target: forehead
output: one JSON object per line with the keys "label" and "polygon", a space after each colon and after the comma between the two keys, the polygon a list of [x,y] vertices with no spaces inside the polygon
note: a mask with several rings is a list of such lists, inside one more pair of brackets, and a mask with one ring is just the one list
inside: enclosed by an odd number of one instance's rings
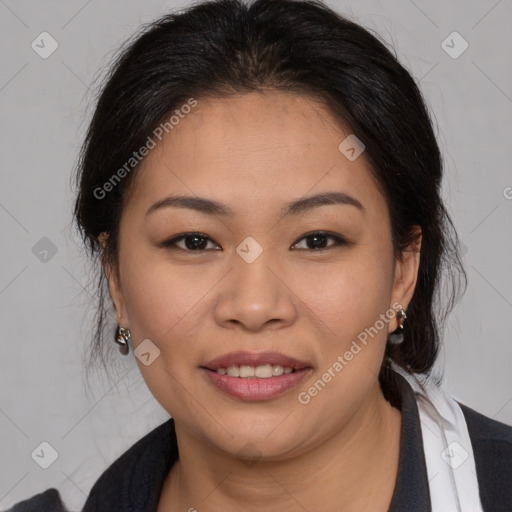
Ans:
{"label": "forehead", "polygon": [[251,93],[223,98],[197,99],[197,106],[179,120],[146,157],[134,180],[130,202],[147,203],[161,199],[167,193],[180,193],[205,197],[210,196],[232,206],[235,211],[251,204],[252,211],[264,209],[271,201],[284,201],[309,194],[334,190],[365,197],[367,203],[382,202],[382,198],[369,172],[369,166],[363,155],[351,162],[338,147],[352,132],[335,119],[325,106],[311,97],[290,93],[273,91],[264,93]]}

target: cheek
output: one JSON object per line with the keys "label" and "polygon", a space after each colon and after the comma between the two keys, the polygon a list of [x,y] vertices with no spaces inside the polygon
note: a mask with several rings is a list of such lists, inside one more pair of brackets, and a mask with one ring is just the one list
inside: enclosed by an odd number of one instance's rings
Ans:
{"label": "cheek", "polygon": [[129,319],[134,351],[143,340],[148,339],[160,350],[158,357],[147,366],[137,359],[139,369],[149,389],[158,402],[174,417],[184,410],[193,418],[195,409],[190,407],[190,393],[186,391],[194,380],[190,370],[198,364],[197,357],[201,352],[199,330],[208,314],[205,309],[209,305],[204,295],[211,287],[196,269],[193,273],[183,267],[169,265],[164,262],[151,261],[132,255],[126,262],[126,267],[135,270],[126,272],[124,287],[126,310]]}
{"label": "cheek", "polygon": [[[126,309],[135,343],[146,338],[151,339],[163,352],[169,343],[176,345],[174,340],[187,338],[188,334],[197,324],[197,315],[205,315],[203,309],[206,305],[205,295],[211,286],[200,271],[196,268],[189,268],[182,266],[172,265],[163,258],[151,259],[151,255],[142,253],[138,254],[133,254],[125,259],[126,269],[123,284],[124,297]],[[171,346],[172,351],[179,350],[178,346]]]}
{"label": "cheek", "polygon": [[[375,251],[368,251],[368,254],[358,253],[334,264],[326,265],[320,264],[314,269],[310,266],[297,273],[294,278],[294,290],[308,308],[304,309],[304,314],[308,314],[308,309],[313,313],[312,317],[317,320],[319,328],[334,342],[343,345],[355,338],[366,329],[374,325],[379,318],[389,310],[392,286],[392,258],[375,257]],[[382,336],[387,336],[387,325],[382,328],[380,321],[378,327],[383,331]]]}
{"label": "cheek", "polygon": [[[308,419],[320,416],[335,403],[344,404],[337,412],[333,412],[325,424],[326,430],[354,415],[361,403],[366,400],[375,383],[383,358],[392,314],[390,307],[392,283],[392,255],[390,251],[377,252],[373,249],[364,255],[348,259],[342,264],[337,264],[336,271],[327,271],[304,280],[302,291],[304,300],[324,326],[328,326],[328,336],[323,336],[317,346],[321,347],[321,354],[317,354],[319,366],[313,379],[298,390],[299,411],[308,412]],[[388,254],[388,257],[375,257],[375,254]]]}

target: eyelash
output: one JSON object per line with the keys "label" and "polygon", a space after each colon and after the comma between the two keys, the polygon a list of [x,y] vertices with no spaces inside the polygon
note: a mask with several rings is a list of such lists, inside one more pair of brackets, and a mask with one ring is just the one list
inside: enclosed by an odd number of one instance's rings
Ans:
{"label": "eyelash", "polygon": [[[345,246],[349,246],[349,242],[339,235],[325,231],[316,231],[307,233],[291,245],[294,246],[304,239],[311,238],[317,236],[323,236],[331,239],[336,242],[330,246],[318,249],[298,249],[300,250],[304,250],[312,252],[322,252],[332,248]],[[191,253],[196,252],[205,252],[207,249],[199,250],[201,249],[194,250],[186,249],[176,246],[177,243],[188,238],[196,237],[205,240],[212,241],[210,237],[202,233],[196,232],[191,232],[189,233],[184,233],[166,241],[161,244],[164,247],[171,250],[176,250],[176,249]]]}

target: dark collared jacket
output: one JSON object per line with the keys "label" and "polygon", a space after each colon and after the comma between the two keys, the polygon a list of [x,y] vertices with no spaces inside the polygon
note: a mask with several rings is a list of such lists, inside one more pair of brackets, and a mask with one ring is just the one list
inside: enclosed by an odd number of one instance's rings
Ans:
{"label": "dark collared jacket", "polygon": [[[81,512],[155,512],[165,477],[178,457],[178,453],[174,422],[172,418],[153,430],[132,446],[104,471],[93,487]],[[460,403],[465,417],[474,453],[480,496],[484,512],[512,512],[512,427],[484,416]],[[400,408],[402,416],[399,468],[389,512],[431,512],[431,504],[419,415],[413,389],[403,377],[394,372],[394,404]],[[59,493],[54,487],[15,505],[6,512],[68,512],[61,500]]]}

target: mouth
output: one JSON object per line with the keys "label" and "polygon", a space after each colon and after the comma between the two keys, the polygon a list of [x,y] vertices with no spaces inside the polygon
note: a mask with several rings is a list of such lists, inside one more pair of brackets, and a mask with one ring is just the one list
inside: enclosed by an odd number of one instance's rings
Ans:
{"label": "mouth", "polygon": [[312,371],[312,367],[306,362],[275,352],[250,353],[246,352],[236,352],[221,356],[204,364],[200,368],[211,384],[221,391],[239,399],[251,401],[266,400],[276,397],[295,387]]}

